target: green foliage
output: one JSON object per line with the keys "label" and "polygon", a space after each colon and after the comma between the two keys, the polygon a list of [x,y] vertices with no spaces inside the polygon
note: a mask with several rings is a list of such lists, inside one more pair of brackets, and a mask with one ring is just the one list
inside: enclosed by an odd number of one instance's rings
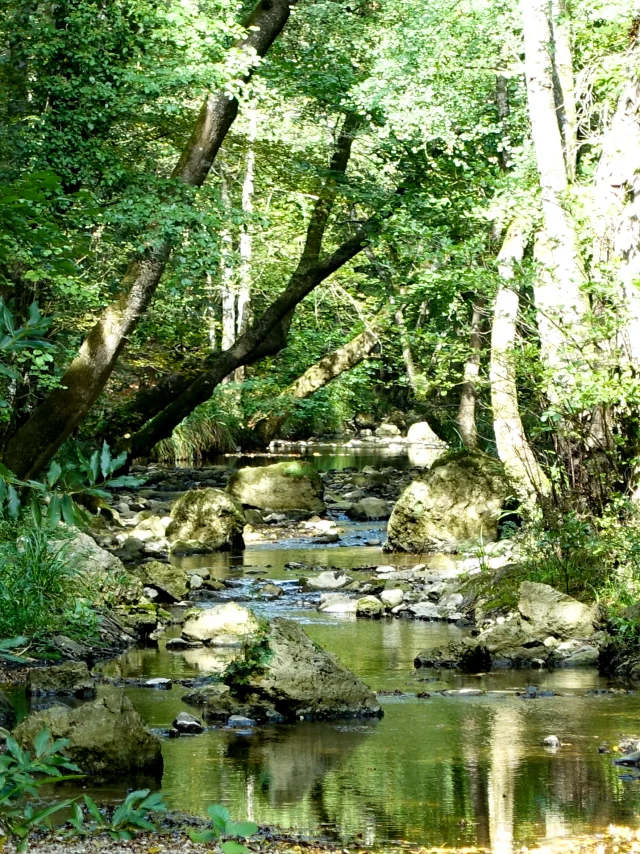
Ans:
{"label": "green foliage", "polygon": [[258,831],[258,826],[252,822],[236,822],[231,820],[230,813],[228,809],[222,805],[216,804],[208,807],[207,811],[211,820],[211,828],[203,831],[197,831],[189,828],[189,836],[194,843],[208,843],[221,841],[220,847],[224,854],[249,854],[249,850],[246,846],[226,837],[246,838],[255,835]]}
{"label": "green foliage", "polygon": [[49,732],[43,729],[35,739],[33,754],[21,748],[13,738],[6,738],[6,752],[0,755],[0,834],[17,838],[19,852],[26,850],[30,833],[36,828],[49,825],[50,816],[70,806],[72,801],[67,798],[39,809],[37,805],[38,789],[43,786],[80,777],[80,768],[68,761],[62,752],[69,742],[65,740],[53,741]]}
{"label": "green foliage", "polygon": [[33,480],[21,481],[0,462],[0,513],[16,521],[22,508],[29,513],[36,527],[41,528],[45,523],[53,527],[62,521],[71,526],[83,526],[91,519],[81,504],[88,504],[91,509],[98,509],[109,496],[108,489],[139,486],[144,480],[131,476],[114,476],[114,472],[123,466],[127,458],[126,451],[114,458],[107,443],[103,442],[101,450],[95,450],[89,458],[85,456],[77,443],[68,444],[57,457],[50,465],[43,482]]}
{"label": "green foliage", "polygon": [[85,836],[106,831],[113,840],[132,840],[138,831],[156,831],[156,823],[149,817],[166,813],[167,809],[161,793],[150,793],[149,789],[130,792],[120,806],[108,817],[88,794],[83,796],[86,813],[77,801],[73,803],[73,816],[69,821],[73,835]]}
{"label": "green foliage", "polygon": [[249,683],[250,678],[261,673],[273,654],[269,644],[269,626],[267,621],[261,619],[256,632],[243,641],[241,654],[229,664],[225,671],[225,678],[232,682],[236,690]]}

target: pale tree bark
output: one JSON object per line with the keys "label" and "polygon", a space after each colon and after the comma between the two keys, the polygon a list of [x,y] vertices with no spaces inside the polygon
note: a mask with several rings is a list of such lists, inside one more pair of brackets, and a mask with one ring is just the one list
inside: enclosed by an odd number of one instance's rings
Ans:
{"label": "pale tree bark", "polygon": [[563,147],[568,180],[573,181],[575,174],[577,147],[577,117],[571,37],[571,23],[566,0],[551,0],[552,59],[553,65],[556,108],[562,135]]}
{"label": "pale tree bark", "polygon": [[565,157],[565,148],[556,99],[558,73],[553,61],[555,47],[548,0],[522,0],[525,44],[525,69],[530,120],[541,190],[543,227],[536,240],[535,254],[539,265],[539,271],[534,287],[542,357],[551,374],[549,396],[556,400],[562,396],[562,389],[571,385],[570,370],[581,321],[587,306],[581,290],[584,280],[575,227],[568,205],[569,174]]}
{"label": "pale tree bark", "polygon": [[[132,259],[122,281],[118,300],[108,307],[90,332],[59,384],[9,441],[3,451],[3,462],[21,478],[34,477],[43,469],[64,441],[82,421],[104,388],[128,339],[134,331],[156,290],[171,254],[172,243],[155,232],[154,223],[149,223],[146,251]],[[221,145],[238,112],[238,102],[223,89],[207,97],[188,141],[172,173],[175,181],[198,187],[205,181]],[[283,29],[297,0],[260,0],[244,24],[247,35],[235,44],[230,54],[239,69],[245,81],[250,78],[255,67],[255,58],[264,56],[275,39]]]}
{"label": "pale tree bark", "polygon": [[524,220],[516,218],[508,228],[498,258],[498,269],[500,281],[494,304],[491,338],[490,383],[494,431],[498,455],[525,511],[530,515],[534,513],[538,500],[549,494],[550,486],[547,478],[537,461],[526,437],[520,414],[516,379],[515,356],[516,327],[519,308],[519,298],[515,270],[522,260],[527,240],[527,227]]}
{"label": "pale tree bark", "polygon": [[[393,205],[368,219],[358,231],[327,256],[321,254],[324,234],[338,189],[338,182],[343,178],[349,158],[354,134],[360,122],[355,115],[347,115],[331,161],[328,175],[312,213],[301,258],[284,291],[252,324],[244,334],[237,338],[232,347],[222,353],[212,368],[202,372],[180,396],[169,404],[134,435],[127,437],[122,446],[130,450],[133,457],[147,455],[157,442],[169,436],[174,428],[197,406],[210,398],[215,388],[227,374],[254,359],[261,348],[267,348],[271,356],[286,345],[286,338],[295,307],[322,282],[366,248],[383,220],[392,213]],[[401,197],[403,191],[397,191],[396,200]]]}
{"label": "pale tree bark", "polygon": [[[595,177],[595,187],[593,227],[595,236],[593,248],[593,276],[597,279],[608,278],[620,288],[619,305],[624,318],[620,344],[627,359],[636,367],[640,367],[640,79],[634,66],[629,71],[629,79],[619,99],[616,111],[603,141],[602,153]],[[639,55],[636,50],[632,55],[637,62]]]}
{"label": "pale tree bark", "polygon": [[482,346],[482,330],[486,300],[481,296],[476,296],[473,301],[470,336],[469,342],[470,352],[465,364],[461,394],[457,418],[457,424],[461,439],[467,448],[474,449],[478,447],[478,438],[476,418],[477,388],[481,358]]}
{"label": "pale tree bark", "polygon": [[309,368],[282,392],[275,401],[279,406],[279,411],[254,419],[249,425],[257,439],[258,444],[266,446],[276,437],[290,417],[293,402],[308,398],[344,373],[352,369],[370,357],[379,348],[379,340],[374,325],[352,339],[346,344],[327,355]]}
{"label": "pale tree bark", "polygon": [[[233,239],[230,227],[226,227],[221,234],[221,301],[222,307],[221,312],[221,345],[223,350],[228,349],[236,339],[236,298],[234,278],[233,251]],[[221,197],[224,209],[230,218],[232,211],[232,203],[226,176],[222,175],[221,184]]]}

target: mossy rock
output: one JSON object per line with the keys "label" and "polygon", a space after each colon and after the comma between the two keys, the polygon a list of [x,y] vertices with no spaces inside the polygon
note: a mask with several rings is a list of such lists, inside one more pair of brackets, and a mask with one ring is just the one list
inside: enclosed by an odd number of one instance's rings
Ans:
{"label": "mossy rock", "polygon": [[240,469],[232,475],[227,486],[228,493],[245,506],[261,510],[278,511],[288,511],[299,510],[317,513],[324,511],[324,484],[317,471],[310,465],[296,461],[287,461],[268,466],[260,467],[247,467]]}
{"label": "mossy rock", "polygon": [[174,553],[187,553],[210,552],[244,547],[243,534],[245,519],[241,504],[224,491],[216,488],[188,491],[176,501],[171,510],[171,521],[167,527],[166,534]]}
{"label": "mossy rock", "polygon": [[501,463],[488,455],[463,451],[449,453],[438,459],[428,471],[410,484],[404,491],[394,508],[389,522],[387,550],[416,553],[437,552],[457,552],[480,542],[491,542],[498,538],[498,523],[510,489]]}

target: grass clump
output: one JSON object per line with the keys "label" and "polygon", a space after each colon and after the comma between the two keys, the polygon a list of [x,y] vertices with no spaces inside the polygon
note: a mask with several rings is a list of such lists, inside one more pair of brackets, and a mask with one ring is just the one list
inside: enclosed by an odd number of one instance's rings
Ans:
{"label": "grass clump", "polygon": [[54,538],[48,527],[5,522],[0,525],[0,637],[26,636],[36,643],[43,642],[48,635],[61,632],[80,641],[97,636],[99,617],[90,603],[91,592],[67,551],[65,538]]}

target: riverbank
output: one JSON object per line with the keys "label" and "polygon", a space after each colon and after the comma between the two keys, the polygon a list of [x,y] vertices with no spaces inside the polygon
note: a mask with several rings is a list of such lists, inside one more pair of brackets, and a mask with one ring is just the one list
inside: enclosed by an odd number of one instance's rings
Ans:
{"label": "riverbank", "polygon": [[[57,833],[33,839],[28,850],[42,854],[139,854],[198,854],[212,851],[211,844],[193,843],[183,828],[140,835],[131,841],[113,840],[105,834],[90,838],[76,839]],[[384,848],[370,848],[360,842],[348,845],[337,845],[328,841],[310,840],[295,836],[287,836],[265,831],[258,840],[247,841],[247,848],[256,854],[364,854],[364,852],[405,851],[409,854],[498,854],[495,849],[475,846],[453,847],[428,847],[398,844]],[[611,826],[603,833],[575,836],[566,836],[540,840],[530,845],[508,845],[499,854],[636,854],[640,848],[640,830],[624,826]],[[16,846],[12,843],[0,843],[0,851],[15,854]]]}

